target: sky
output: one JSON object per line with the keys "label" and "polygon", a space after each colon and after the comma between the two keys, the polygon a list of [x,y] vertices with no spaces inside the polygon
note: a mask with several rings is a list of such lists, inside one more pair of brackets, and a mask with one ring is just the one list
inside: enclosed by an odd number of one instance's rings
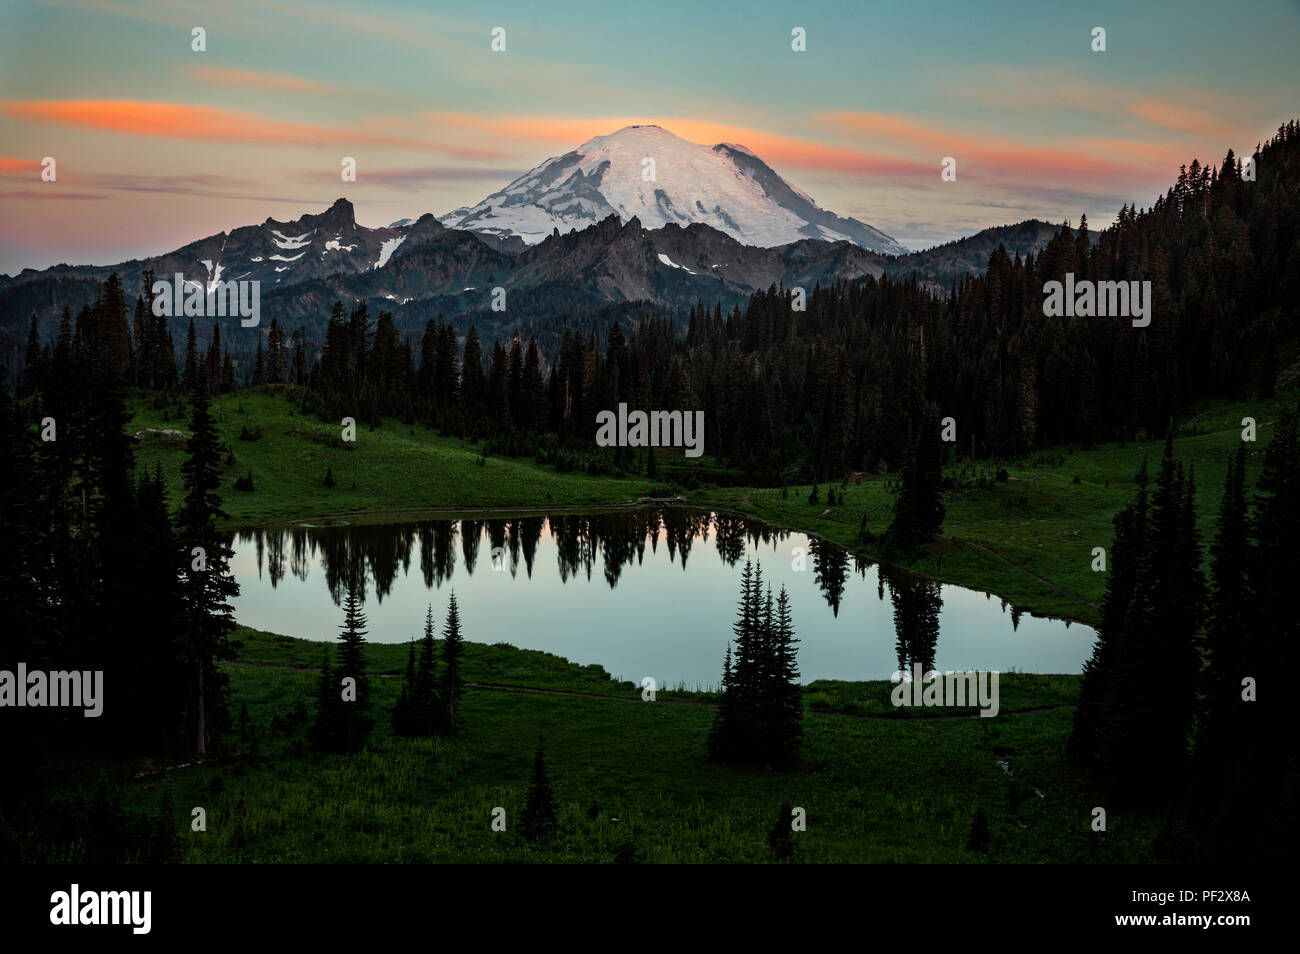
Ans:
{"label": "sky", "polygon": [[[1035,218],[1105,226],[1125,202],[1148,207],[1192,158],[1218,163],[1228,148],[1247,153],[1300,112],[1300,0],[1135,2],[1073,4],[880,2],[504,2],[204,0],[0,0],[0,274],[61,263],[108,264],[169,251],[194,239],[267,219],[290,220],[347,196],[361,225],[378,226],[475,203],[546,159],[631,123],[655,123],[695,143],[742,143],[824,208],[874,225],[911,248],[923,248],[990,227]],[[356,182],[341,181],[342,158],[356,159]],[[956,159],[956,181],[940,178],[943,158]],[[44,158],[54,158],[55,181],[42,181]],[[1105,29],[1105,52],[1093,50],[1095,27]],[[804,30],[806,50],[791,49],[794,29]],[[194,50],[194,28],[204,29],[206,50]],[[491,49],[497,27],[504,30],[505,50]]]}

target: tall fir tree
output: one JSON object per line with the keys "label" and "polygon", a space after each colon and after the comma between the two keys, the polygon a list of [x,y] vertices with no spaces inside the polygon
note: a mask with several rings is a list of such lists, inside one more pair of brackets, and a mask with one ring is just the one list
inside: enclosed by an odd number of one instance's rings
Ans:
{"label": "tall fir tree", "polygon": [[900,490],[895,502],[894,516],[886,535],[886,546],[907,552],[932,541],[941,531],[946,510],[942,498],[942,446],[937,421],[931,409],[927,407],[917,433],[909,445],[904,461]]}
{"label": "tall fir tree", "polygon": [[182,560],[181,589],[184,657],[190,673],[191,692],[189,708],[195,753],[204,755],[215,736],[228,722],[227,704],[228,678],[218,667],[218,660],[231,658],[239,645],[229,637],[235,623],[229,600],[239,594],[239,587],[228,564],[233,554],[228,538],[216,530],[216,521],[227,516],[221,508],[220,485],[221,450],[202,379],[192,395],[191,437],[186,442],[187,459],[182,466],[184,499],[177,518],[177,536]]}
{"label": "tall fir tree", "polygon": [[[428,736],[445,729],[449,726],[447,710],[443,703],[438,676],[437,658],[435,652],[435,625],[431,605],[427,607],[423,636],[420,641],[419,656],[412,699],[413,713],[418,734]],[[459,638],[459,621],[457,617],[457,629]]]}
{"label": "tall fir tree", "polygon": [[802,691],[798,682],[795,635],[786,590],[782,590],[774,605],[770,590],[763,588],[761,569],[748,560],[741,578],[741,595],[733,628],[733,643],[727,647],[722,680],[722,696],[707,740],[711,758],[747,762],[783,763],[795,760],[802,736]]}
{"label": "tall fir tree", "polygon": [[438,691],[445,714],[444,731],[456,732],[464,721],[459,709],[459,704],[464,692],[464,684],[460,669],[464,646],[458,607],[454,591],[450,594],[447,618],[444,625],[442,665],[438,680]]}
{"label": "tall fir tree", "polygon": [[366,669],[365,639],[367,622],[357,595],[355,586],[350,582],[347,588],[344,603],[345,619],[339,635],[340,650],[338,667],[335,674],[338,682],[341,705],[340,713],[341,745],[343,752],[357,752],[364,746],[373,726],[373,720],[370,714],[370,687]]}

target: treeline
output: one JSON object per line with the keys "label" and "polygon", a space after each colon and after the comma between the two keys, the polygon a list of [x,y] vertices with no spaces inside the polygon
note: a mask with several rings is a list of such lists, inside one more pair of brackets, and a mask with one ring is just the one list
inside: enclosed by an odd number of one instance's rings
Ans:
{"label": "treeline", "polygon": [[[570,468],[623,472],[644,466],[627,448],[600,452],[594,447],[596,412],[618,408],[705,411],[704,451],[754,479],[775,484],[791,474],[822,482],[858,470],[898,469],[930,406],[955,422],[957,452],[975,457],[1020,456],[1043,444],[1082,444],[1159,434],[1193,399],[1272,394],[1282,357],[1296,353],[1300,279],[1300,123],[1292,121],[1251,155],[1249,174],[1231,150],[1217,167],[1193,161],[1149,210],[1122,207],[1116,224],[1089,240],[1085,218],[1077,232],[1066,225],[1037,257],[993,253],[984,274],[965,279],[941,296],[911,278],[891,277],[813,287],[798,312],[794,290],[772,287],[724,314],[721,305],[690,308],[684,338],[672,319],[625,308],[601,331],[539,328],[488,341],[472,326],[462,338],[440,317],[428,322],[418,341],[402,336],[391,313],[335,304],[318,351],[300,327],[288,340],[275,322],[259,333],[253,367],[236,373],[217,325],[205,351],[189,336],[180,377],[187,387],[203,377],[210,392],[256,383],[290,383],[303,409],[331,419],[349,416],[376,426],[385,415],[488,441],[488,449]],[[127,381],[146,387],[174,387],[168,333],[139,298],[132,332],[116,277],[75,327],[100,324],[111,347],[105,352]],[[1130,317],[1045,317],[1043,284],[1070,273],[1078,281],[1151,282],[1151,325],[1134,329]],[[72,322],[66,314],[55,342],[40,344],[33,325],[21,387],[29,395],[55,374]],[[619,316],[638,321],[626,332]]]}
{"label": "treeline", "polygon": [[[1149,211],[1123,207],[1116,223],[1090,242],[1085,218],[1076,233],[1067,224],[1037,257],[994,252],[983,275],[965,279],[943,297],[908,279],[886,277],[811,289],[800,312],[791,289],[770,288],[724,316],[720,305],[691,308],[684,341],[666,319],[643,318],[630,337],[615,323],[604,336],[563,334],[555,353],[543,354],[531,335],[485,345],[471,328],[461,350],[454,331],[440,320],[428,323],[417,358],[386,312],[371,326],[364,304],[345,315],[337,304],[312,390],[337,414],[424,420],[458,433],[491,437],[507,452],[535,454],[541,434],[592,445],[597,411],[616,408],[705,410],[705,449],[733,467],[772,477],[798,470],[818,481],[862,469],[898,469],[929,405],[956,422],[956,447],[971,456],[1019,456],[1042,444],[1123,440],[1161,431],[1194,398],[1271,395],[1278,372],[1277,353],[1295,350],[1300,282],[1300,198],[1297,194],[1300,129],[1293,121],[1252,155],[1254,182],[1243,176],[1243,163],[1229,151],[1219,166],[1192,163]],[[1151,282],[1151,326],[1134,329],[1129,317],[1044,317],[1044,283],[1070,274],[1078,281]]]}
{"label": "treeline", "polygon": [[223,455],[203,386],[192,392],[180,501],[168,501],[162,475],[137,470],[126,402],[127,373],[137,352],[126,333],[119,287],[110,279],[99,304],[61,334],[49,353],[48,375],[30,398],[14,404],[7,392],[0,401],[0,422],[7,445],[0,491],[0,530],[6,541],[0,557],[0,610],[6,620],[0,668],[24,661],[30,670],[103,670],[112,701],[98,719],[83,719],[80,712],[27,711],[21,716],[32,721],[21,747],[30,754],[95,740],[102,749],[144,750],[182,735],[201,753],[225,724],[224,685],[215,661],[230,652],[230,599],[238,590],[228,569],[229,541],[215,530],[223,514],[218,493]]}
{"label": "treeline", "polygon": [[[68,751],[132,754],[174,749],[205,755],[229,725],[227,678],[218,665],[236,651],[229,600],[239,591],[229,567],[230,545],[215,525],[223,516],[219,494],[222,450],[202,385],[192,393],[180,501],[169,501],[161,472],[143,473],[136,467],[125,396],[133,353],[122,323],[119,290],[110,280],[99,304],[62,332],[49,353],[45,378],[31,396],[19,403],[0,393],[0,428],[6,448],[0,470],[0,616],[6,621],[0,643],[0,669],[10,672],[81,672],[83,685],[102,674],[102,713],[89,719],[73,699],[55,708],[33,697],[29,685],[13,686],[29,700],[26,708],[6,708],[6,752],[13,775],[24,783],[0,787],[0,817],[46,818],[47,771]],[[114,818],[121,812],[105,802],[86,809]],[[136,370],[145,375],[148,362],[140,359]]]}
{"label": "treeline", "polygon": [[[564,470],[583,465],[595,473],[632,467],[631,453],[617,450],[592,467],[596,412],[616,406],[636,380],[647,394],[650,382],[672,367],[677,336],[669,319],[645,319],[635,338],[646,347],[653,339],[660,370],[643,363],[642,353],[630,351],[620,324],[610,325],[602,353],[593,332],[585,341],[564,331],[558,351],[545,367],[536,336],[516,333],[508,342],[496,341],[488,348],[470,326],[462,348],[453,327],[439,318],[428,322],[419,344],[418,364],[411,343],[403,339],[390,312],[381,312],[372,323],[366,303],[357,303],[346,313],[341,303],[334,304],[319,362],[311,374],[309,394],[298,396],[303,408],[326,418],[351,416],[376,426],[388,415],[410,424],[420,421],[448,433],[489,441],[490,450],[516,456],[533,455]],[[693,407],[690,395],[674,393],[666,407]]]}
{"label": "treeline", "polygon": [[65,306],[53,338],[41,342],[36,314],[31,317],[21,375],[8,383],[22,399],[58,389],[73,368],[73,353],[84,355],[87,341],[98,342],[96,360],[104,363],[127,386],[177,395],[191,393],[201,384],[208,394],[229,393],[242,386],[269,384],[306,385],[311,367],[311,345],[302,326],[287,336],[274,318],[265,332],[266,348],[262,345],[263,333],[258,330],[255,357],[240,373],[229,346],[222,338],[220,323],[214,321],[210,340],[202,347],[197,339],[194,321],[190,319],[184,353],[179,356],[166,318],[152,313],[153,271],[142,273],[143,293],[131,304],[116,272],[102,284],[95,302],[80,309],[75,317]]}
{"label": "treeline", "polygon": [[1173,458],[1172,440],[1168,442],[1153,486],[1149,487],[1145,464],[1137,476],[1138,496],[1115,517],[1116,536],[1107,554],[1109,572],[1096,645],[1085,668],[1069,751],[1110,796],[1109,811],[1120,812],[1134,805],[1169,809],[1163,853],[1186,860],[1223,862],[1290,858],[1296,849],[1298,766],[1290,730],[1288,679],[1295,666],[1300,623],[1289,593],[1300,570],[1300,429],[1295,412],[1279,418],[1254,495],[1246,495],[1246,442],[1231,457],[1206,578],[1202,572],[1203,550],[1196,528],[1194,473]]}
{"label": "treeline", "polygon": [[[976,456],[1022,455],[1039,444],[1099,442],[1164,431],[1172,415],[1197,398],[1272,394],[1280,354],[1295,354],[1300,289],[1300,125],[1293,121],[1252,156],[1256,181],[1243,181],[1241,163],[1230,151],[1218,168],[1195,163],[1148,212],[1122,208],[1117,223],[1089,243],[1084,219],[1077,234],[1066,226],[1038,256],[992,255],[986,274],[964,280],[942,299],[909,280],[886,278],[811,290],[805,311],[794,311],[792,291],[772,288],[725,318],[717,308],[693,310],[686,343],[687,382],[706,410],[707,450],[741,466],[762,469],[800,464],[815,477],[835,477],[847,470],[900,467],[908,435],[932,403],[957,422],[957,447]],[[1042,285],[1069,272],[1079,281],[1151,281],[1154,300],[1150,327],[1134,328],[1128,318],[1044,317]]]}

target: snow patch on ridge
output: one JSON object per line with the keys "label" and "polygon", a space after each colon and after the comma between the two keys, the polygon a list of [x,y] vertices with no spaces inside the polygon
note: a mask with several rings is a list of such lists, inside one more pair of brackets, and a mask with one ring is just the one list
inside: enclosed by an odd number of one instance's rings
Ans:
{"label": "snow patch on ridge", "polygon": [[201,264],[205,266],[209,275],[209,280],[206,287],[206,295],[211,296],[214,292],[220,280],[223,267],[219,262],[215,265],[215,274],[212,260],[201,260]]}
{"label": "snow patch on ridge", "polygon": [[405,241],[406,236],[402,235],[395,239],[386,240],[382,242],[379,257],[375,264],[371,267],[374,269],[382,268],[390,259],[395,250]]}
{"label": "snow patch on ridge", "polygon": [[310,232],[297,236],[291,237],[286,236],[277,230],[271,229],[271,233],[274,237],[274,244],[279,248],[283,250],[291,250],[303,247],[310,244],[309,237],[314,233],[314,229]]}
{"label": "snow patch on ridge", "polygon": [[692,275],[698,274],[683,265],[679,265],[672,261],[669,256],[663,253],[658,253],[658,258],[663,264],[673,268],[678,268],[683,270]]}

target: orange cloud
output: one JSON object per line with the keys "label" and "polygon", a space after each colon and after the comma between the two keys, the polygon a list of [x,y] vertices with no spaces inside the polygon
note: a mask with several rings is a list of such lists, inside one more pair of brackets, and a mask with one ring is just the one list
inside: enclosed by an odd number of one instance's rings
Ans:
{"label": "orange cloud", "polygon": [[745,145],[774,167],[787,167],[847,173],[906,176],[928,171],[930,167],[911,160],[858,149],[843,148],[754,128],[676,117],[610,117],[588,118],[547,117],[503,117],[491,118],[459,113],[434,113],[430,117],[440,125],[499,140],[551,143],[567,148],[573,148],[594,137],[634,124],[656,124],[689,141],[710,145],[724,142]]}
{"label": "orange cloud", "polygon": [[84,126],[120,133],[178,139],[252,144],[271,143],[294,146],[330,146],[347,148],[362,145],[434,150],[463,158],[501,158],[504,154],[497,150],[455,147],[427,138],[343,129],[307,123],[264,119],[251,113],[216,107],[143,101],[20,101],[0,100],[0,112],[19,120]]}
{"label": "orange cloud", "polygon": [[973,136],[952,128],[936,129],[914,120],[892,115],[838,111],[819,114],[818,121],[842,135],[865,135],[887,150],[922,155],[926,166],[937,170],[940,159],[949,155],[957,159],[959,167],[978,177],[1014,181],[1028,177],[1115,183],[1167,173],[1182,151],[1176,144],[1082,139],[1047,145],[1028,145],[984,135]]}
{"label": "orange cloud", "polygon": [[17,174],[31,172],[41,168],[41,163],[36,160],[0,156],[0,173],[7,174]]}
{"label": "orange cloud", "polygon": [[1141,120],[1142,124],[1194,135],[1198,141],[1224,145],[1244,135],[1249,137],[1254,124],[1243,119],[1258,103],[1246,103],[1239,98],[1205,87],[1185,88],[1179,94],[1181,101],[1195,102],[1199,108],[1186,107],[1171,99],[1152,95],[1133,100],[1134,91],[1129,87],[1098,83],[1074,74],[1063,75],[1060,69],[987,67],[979,77],[953,88],[954,96],[984,108],[991,106],[1021,111],[1028,107],[1047,108],[1056,111],[1067,105],[1079,110],[1120,119]]}
{"label": "orange cloud", "polygon": [[1180,106],[1167,100],[1146,98],[1131,103],[1128,108],[1136,116],[1149,122],[1172,129],[1194,134],[1205,141],[1226,143],[1237,137],[1241,131],[1239,126],[1223,121],[1213,114],[1196,109]]}

